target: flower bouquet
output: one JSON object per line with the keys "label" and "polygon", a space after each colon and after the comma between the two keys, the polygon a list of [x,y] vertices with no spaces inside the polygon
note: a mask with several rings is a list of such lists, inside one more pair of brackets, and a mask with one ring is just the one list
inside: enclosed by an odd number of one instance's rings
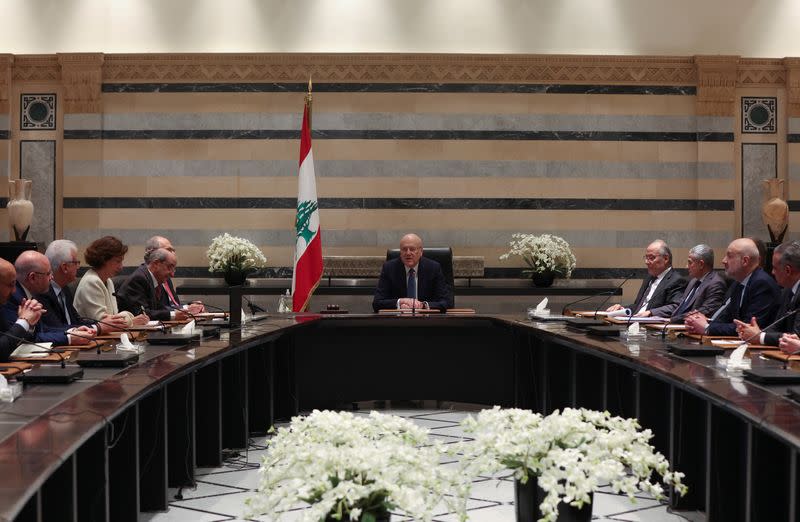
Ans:
{"label": "flower bouquet", "polygon": [[222,272],[226,274],[226,280],[233,284],[242,284],[249,271],[266,266],[267,260],[258,247],[249,240],[225,233],[214,238],[207,252],[210,272]]}
{"label": "flower bouquet", "polygon": [[389,510],[398,510],[415,519],[431,521],[434,507],[442,500],[454,505],[461,514],[465,512],[458,499],[444,496],[462,484],[456,474],[438,465],[443,452],[441,444],[428,439],[427,431],[402,418],[373,412],[368,417],[345,412],[315,411],[307,417],[294,417],[289,426],[280,428],[270,441],[260,469],[261,477],[257,495],[247,500],[251,515],[265,514],[278,521],[287,511],[308,504],[309,508],[303,511],[301,521],[316,522],[327,520],[374,522],[389,519]]}
{"label": "flower bouquet", "polygon": [[651,430],[642,430],[636,420],[613,417],[607,412],[567,408],[544,417],[526,410],[496,408],[480,411],[477,418],[470,416],[462,421],[463,429],[474,437],[474,441],[462,443],[458,449],[466,455],[462,463],[464,474],[472,476],[510,469],[520,485],[534,479],[541,490],[539,511],[542,521],[551,522],[558,518],[560,502],[579,509],[591,502],[591,495],[598,487],[609,484],[615,493],[624,492],[634,502],[634,494],[640,491],[649,493],[659,500],[665,498],[661,483],[652,481],[653,472],[659,475],[663,483],[673,486],[677,494],[682,495],[688,490],[681,480],[684,474],[669,470],[669,462],[649,444]]}
{"label": "flower bouquet", "polygon": [[545,274],[558,275],[569,279],[576,265],[576,259],[568,243],[561,237],[548,234],[537,235],[517,233],[512,235],[512,239],[509,244],[510,251],[500,256],[501,261],[514,256],[521,256],[529,268],[523,271],[524,275],[534,276],[538,274]]}

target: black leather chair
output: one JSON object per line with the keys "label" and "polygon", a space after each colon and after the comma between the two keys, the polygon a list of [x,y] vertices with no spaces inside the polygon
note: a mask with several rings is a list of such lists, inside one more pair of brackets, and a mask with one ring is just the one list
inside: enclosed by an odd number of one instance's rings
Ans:
{"label": "black leather chair", "polygon": [[[446,282],[450,289],[451,295],[455,296],[453,265],[453,256],[451,247],[423,247],[423,256],[434,261],[438,262],[441,266]],[[399,257],[400,253],[400,249],[387,249],[386,260],[388,261]]]}

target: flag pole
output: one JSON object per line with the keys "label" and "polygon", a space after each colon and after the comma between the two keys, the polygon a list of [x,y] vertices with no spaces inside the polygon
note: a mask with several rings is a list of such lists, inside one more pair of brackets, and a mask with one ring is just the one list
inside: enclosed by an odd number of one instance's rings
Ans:
{"label": "flag pole", "polygon": [[308,118],[309,132],[311,129],[312,105],[312,80],[310,75],[309,77],[308,86],[308,90],[305,96],[305,104],[307,108],[308,112]]}

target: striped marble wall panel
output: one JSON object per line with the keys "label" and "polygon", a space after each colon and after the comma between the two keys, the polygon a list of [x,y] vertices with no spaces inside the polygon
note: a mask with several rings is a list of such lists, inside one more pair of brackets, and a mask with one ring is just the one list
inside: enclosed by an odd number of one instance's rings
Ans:
{"label": "striped marble wall panel", "polygon": [[[418,231],[429,245],[451,245],[457,255],[484,255],[490,273],[514,273],[520,262],[498,260],[513,232],[550,232],[564,236],[574,247],[585,276],[600,275],[617,268],[640,268],[643,246],[656,236],[667,239],[680,257],[695,243],[706,242],[721,250],[734,234],[734,118],[695,116],[695,88],[564,86],[446,86],[326,85],[315,85],[313,122],[314,146],[325,255],[379,255],[406,231]],[[261,245],[275,268],[292,265],[294,204],[302,91],[294,85],[255,89],[228,86],[107,84],[103,85],[103,114],[65,114],[64,165],[64,234],[83,245],[102,234],[117,234],[138,253],[146,237],[162,231],[179,247],[180,265],[199,268],[205,265],[204,251],[211,238],[223,230],[249,237]]]}

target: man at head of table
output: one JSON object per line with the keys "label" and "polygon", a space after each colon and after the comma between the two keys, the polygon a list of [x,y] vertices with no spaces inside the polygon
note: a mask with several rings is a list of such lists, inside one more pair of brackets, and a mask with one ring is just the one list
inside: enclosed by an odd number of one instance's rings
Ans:
{"label": "man at head of table", "polygon": [[423,257],[423,248],[422,239],[415,234],[407,234],[400,240],[400,257],[384,262],[373,300],[373,308],[375,312],[384,309],[398,309],[427,308],[444,310],[453,307],[453,297],[445,279],[440,264],[433,260]]}

